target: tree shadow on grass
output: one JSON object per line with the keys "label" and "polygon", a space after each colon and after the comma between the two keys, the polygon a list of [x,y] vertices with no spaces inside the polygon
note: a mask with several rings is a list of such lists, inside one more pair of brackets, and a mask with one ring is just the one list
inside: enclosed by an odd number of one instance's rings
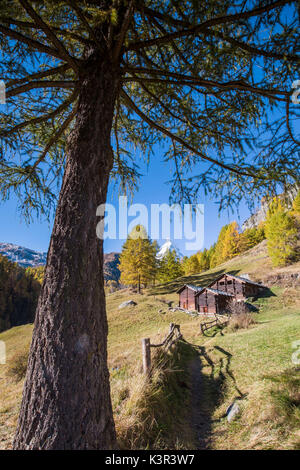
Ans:
{"label": "tree shadow on grass", "polygon": [[149,292],[150,295],[167,294],[176,292],[179,288],[185,284],[192,284],[199,287],[205,287],[209,284],[216,278],[225,272],[227,272],[234,275],[238,275],[239,270],[234,270],[226,271],[225,269],[221,269],[216,271],[207,273],[202,273],[180,277],[170,282],[153,287]]}
{"label": "tree shadow on grass", "polygon": [[214,412],[222,403],[229,382],[232,382],[236,391],[236,395],[232,400],[243,399],[246,395],[239,388],[231,368],[232,355],[227,351],[222,348],[216,346],[215,349],[223,355],[217,360],[214,361],[204,346],[195,345],[186,343],[194,352],[194,356],[190,363],[189,373],[190,375],[190,392],[191,400],[189,417],[191,427],[192,427],[195,439],[195,449],[203,450],[212,448],[212,430],[213,424],[217,421],[214,417]]}
{"label": "tree shadow on grass", "polygon": [[214,349],[225,355],[220,359],[221,365],[221,369],[224,367],[225,370],[227,375],[229,376],[233,383],[233,385],[238,395],[233,398],[236,400],[245,398],[247,394],[243,393],[239,388],[237,384],[237,382],[233,373],[230,367],[231,367],[232,354],[222,348],[218,346],[215,346]]}
{"label": "tree shadow on grass", "polygon": [[220,336],[224,336],[223,329],[226,325],[225,324],[223,325],[218,324],[202,332],[202,335],[208,338],[212,338],[216,336],[218,333]]}
{"label": "tree shadow on grass", "polygon": [[260,299],[274,297],[274,296],[277,297],[277,296],[269,287],[265,287],[258,295],[254,296],[254,299],[255,301]]}

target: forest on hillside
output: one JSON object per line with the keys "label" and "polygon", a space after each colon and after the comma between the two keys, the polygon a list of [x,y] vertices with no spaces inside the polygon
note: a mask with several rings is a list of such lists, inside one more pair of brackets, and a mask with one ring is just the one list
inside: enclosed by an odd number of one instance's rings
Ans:
{"label": "forest on hillside", "polygon": [[33,322],[38,298],[40,290],[40,279],[39,275],[42,269],[23,268],[14,263],[10,262],[6,257],[0,255],[0,332],[15,326]]}
{"label": "forest on hillside", "polygon": [[[130,234],[124,244],[120,258],[121,284],[135,287],[140,291],[142,286],[146,287],[153,284],[169,282],[181,276],[197,274],[215,267],[243,253],[257,245],[263,240],[267,241],[268,254],[274,267],[280,267],[298,261],[300,257],[300,190],[292,202],[292,208],[288,207],[281,195],[269,200],[269,207],[265,221],[256,226],[240,231],[236,220],[222,227],[217,240],[209,249],[203,249],[192,255],[180,259],[175,250],[169,250],[162,259],[157,259],[158,246],[156,241],[151,241],[144,227],[136,226]],[[109,288],[113,290],[117,287],[115,283],[108,283]]]}
{"label": "forest on hillside", "polygon": [[[266,238],[268,253],[272,261],[273,266],[283,266],[299,260],[300,191],[293,202],[291,209],[287,208],[281,198],[277,197],[270,201],[268,214],[266,220],[255,227],[240,231],[237,222],[233,221],[221,228],[217,241],[208,249],[201,250],[191,256],[180,259],[175,250],[168,251],[162,259],[157,259],[158,246],[156,241],[151,241],[144,228],[140,226],[142,237],[136,236],[137,226],[129,236],[123,247],[122,254],[112,261],[114,269],[121,271],[120,284],[131,286],[139,290],[143,287],[169,282],[181,276],[201,273],[225,262],[249,250]],[[0,254],[0,332],[15,326],[33,322],[40,289],[44,274],[44,266],[24,269]],[[114,278],[106,280],[107,289],[111,292],[120,287],[118,282]]]}

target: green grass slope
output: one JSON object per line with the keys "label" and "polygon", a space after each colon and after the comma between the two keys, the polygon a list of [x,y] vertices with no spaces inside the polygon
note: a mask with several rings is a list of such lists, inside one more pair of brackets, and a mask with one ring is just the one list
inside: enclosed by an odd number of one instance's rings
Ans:
{"label": "green grass slope", "polygon": [[[260,306],[260,313],[256,315],[257,324],[248,329],[232,333],[224,331],[222,335],[206,338],[205,349],[211,363],[204,358],[203,375],[213,377],[222,377],[222,386],[219,390],[219,397],[211,414],[214,423],[212,427],[212,447],[219,449],[300,449],[300,367],[292,361],[292,356],[295,351],[294,342],[300,340],[300,289],[274,289],[275,296],[257,302]],[[235,400],[238,402],[242,411],[240,416],[236,421],[229,424],[225,417],[226,408]],[[212,400],[211,390],[207,390],[208,400]]]}
{"label": "green grass slope", "polygon": [[[272,294],[256,301],[259,311],[255,316],[256,323],[249,328],[232,331],[228,328],[222,331],[217,329],[208,331],[206,337],[200,334],[200,320],[183,313],[169,311],[166,301],[178,302],[174,291],[186,278],[164,286],[159,286],[139,296],[125,289],[106,296],[109,330],[108,346],[113,408],[120,448],[133,449],[139,448],[186,449],[204,448],[221,449],[294,449],[300,447],[300,382],[299,365],[292,363],[293,342],[300,340],[300,288],[273,288]],[[0,340],[5,341],[7,350],[7,365],[0,365],[0,448],[10,448],[19,410],[23,383],[24,367],[32,332],[32,325],[25,325],[0,333]],[[209,281],[219,272],[249,273],[253,279],[262,279],[275,271],[269,267],[264,244],[254,250],[225,264],[217,269],[189,278],[188,281],[200,285]],[[171,354],[159,353],[154,360],[155,366],[151,383],[146,381],[141,372],[141,338],[150,337],[152,343],[159,342],[167,333],[171,322],[180,324],[185,341]],[[226,409],[235,399],[240,404],[241,414],[230,424],[225,417]],[[118,308],[122,301],[134,299],[138,305],[122,309]],[[299,266],[295,265],[285,269],[297,270]]]}

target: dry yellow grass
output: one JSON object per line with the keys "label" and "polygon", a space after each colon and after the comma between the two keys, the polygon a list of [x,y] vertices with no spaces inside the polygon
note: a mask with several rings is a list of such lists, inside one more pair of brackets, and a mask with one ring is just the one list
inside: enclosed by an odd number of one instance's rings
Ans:
{"label": "dry yellow grass", "polygon": [[13,365],[16,354],[22,354],[25,349],[29,349],[32,331],[32,325],[24,325],[26,326],[16,327],[0,334],[0,339],[6,343],[7,360],[5,365],[0,365],[0,449],[6,449],[10,448],[15,427],[17,423],[18,414],[23,385],[23,380],[17,381],[15,377],[10,375],[10,369]]}
{"label": "dry yellow grass", "polygon": [[277,450],[300,450],[300,397],[299,393],[300,381],[300,369],[295,368],[291,368],[280,373],[263,377],[258,381],[252,383],[248,388],[246,398],[239,403],[242,410],[240,418],[235,422],[228,424],[224,418],[219,420],[214,430],[214,448],[219,449]]}
{"label": "dry yellow grass", "polygon": [[179,342],[173,349],[171,353],[158,350],[154,355],[152,372],[150,381],[137,370],[134,376],[120,383],[119,394],[116,386],[113,387],[113,398],[119,397],[118,405],[114,406],[116,427],[119,445],[121,449],[192,449],[194,444],[194,437],[192,428],[188,418],[189,400],[189,393],[187,393],[188,369],[187,365],[191,357],[191,351],[189,347]]}
{"label": "dry yellow grass", "polygon": [[[200,366],[198,377],[200,400],[209,434],[209,447],[215,449],[256,449],[275,448],[290,449],[299,446],[299,427],[295,424],[299,418],[298,398],[290,384],[289,396],[284,395],[284,375],[291,366],[292,342],[300,339],[300,288],[274,289],[274,296],[259,299],[255,304],[260,307],[260,313],[254,317],[257,323],[248,329],[242,329],[235,332],[211,330],[206,337],[199,334],[199,318],[194,318],[182,313],[169,311],[162,299],[177,301],[176,294],[143,295],[133,294],[126,290],[116,292],[107,296],[107,305],[109,329],[108,347],[113,407],[119,442],[122,448],[151,448],[190,449],[198,446],[188,411],[191,407],[193,376],[187,376],[191,354],[197,354]],[[7,364],[0,367],[0,448],[10,448],[18,414],[23,381],[9,375],[17,354],[23,354],[24,348],[28,348],[32,332],[32,325],[25,325],[0,334],[0,339],[7,343]],[[161,363],[154,370],[152,383],[146,382],[141,373],[141,338],[150,337],[152,342],[158,342],[168,331],[170,322],[180,324],[183,335],[188,344],[186,349],[181,351],[175,362],[170,359],[162,368]],[[241,417],[229,424],[224,416],[226,409],[236,397],[242,398],[240,402],[242,410]],[[123,309],[118,308],[119,304],[128,299],[138,302],[136,306]],[[290,381],[297,380],[299,372],[295,371]],[[270,380],[278,376],[278,382]]]}
{"label": "dry yellow grass", "polygon": [[[199,321],[181,313],[169,312],[166,304],[153,296],[133,294],[126,290],[123,290],[107,296],[107,306],[109,329],[108,347],[109,357],[109,367],[111,376],[112,398],[114,405],[117,426],[120,436],[126,434],[124,429],[130,428],[129,424],[138,418],[132,412],[135,402],[147,404],[147,397],[149,397],[156,381],[152,383],[151,387],[144,387],[141,372],[141,338],[150,337],[152,342],[157,342],[167,334],[171,322],[181,324],[184,336],[193,343],[199,335]],[[23,379],[18,381],[16,374],[12,373],[18,362],[24,355],[24,350],[29,349],[32,332],[32,324],[14,328],[0,334],[0,340],[5,341],[7,348],[7,365],[0,365],[0,449],[10,448],[17,420],[18,412],[22,393]],[[137,306],[118,309],[119,304],[131,298],[137,302]],[[168,300],[176,299],[176,296],[168,296]],[[129,443],[129,439],[123,437],[121,439]],[[135,413],[140,414],[138,405]],[[122,412],[120,412],[120,403],[122,403]],[[131,437],[132,445],[136,442]],[[126,407],[123,403],[126,398]],[[163,313],[157,312],[163,309]],[[143,390],[143,395],[139,392]]]}

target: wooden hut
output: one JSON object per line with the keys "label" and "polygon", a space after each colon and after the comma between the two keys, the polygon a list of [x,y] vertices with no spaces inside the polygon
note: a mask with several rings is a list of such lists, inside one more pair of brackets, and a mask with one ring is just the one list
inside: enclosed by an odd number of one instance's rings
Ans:
{"label": "wooden hut", "polygon": [[176,291],[179,295],[179,307],[183,308],[187,310],[196,310],[195,299],[195,294],[200,291],[203,290],[201,289],[203,288],[188,284],[186,284]]}
{"label": "wooden hut", "polygon": [[236,298],[233,294],[218,290],[208,287],[206,287],[199,291],[195,295],[195,304],[196,310],[200,313],[204,313],[221,314],[229,310],[229,304]]}
{"label": "wooden hut", "polygon": [[220,291],[222,291],[234,295],[237,300],[243,300],[248,297],[255,296],[259,295],[266,287],[264,285],[260,284],[254,282],[249,279],[227,273],[224,273],[217,278],[211,283],[207,287]]}

